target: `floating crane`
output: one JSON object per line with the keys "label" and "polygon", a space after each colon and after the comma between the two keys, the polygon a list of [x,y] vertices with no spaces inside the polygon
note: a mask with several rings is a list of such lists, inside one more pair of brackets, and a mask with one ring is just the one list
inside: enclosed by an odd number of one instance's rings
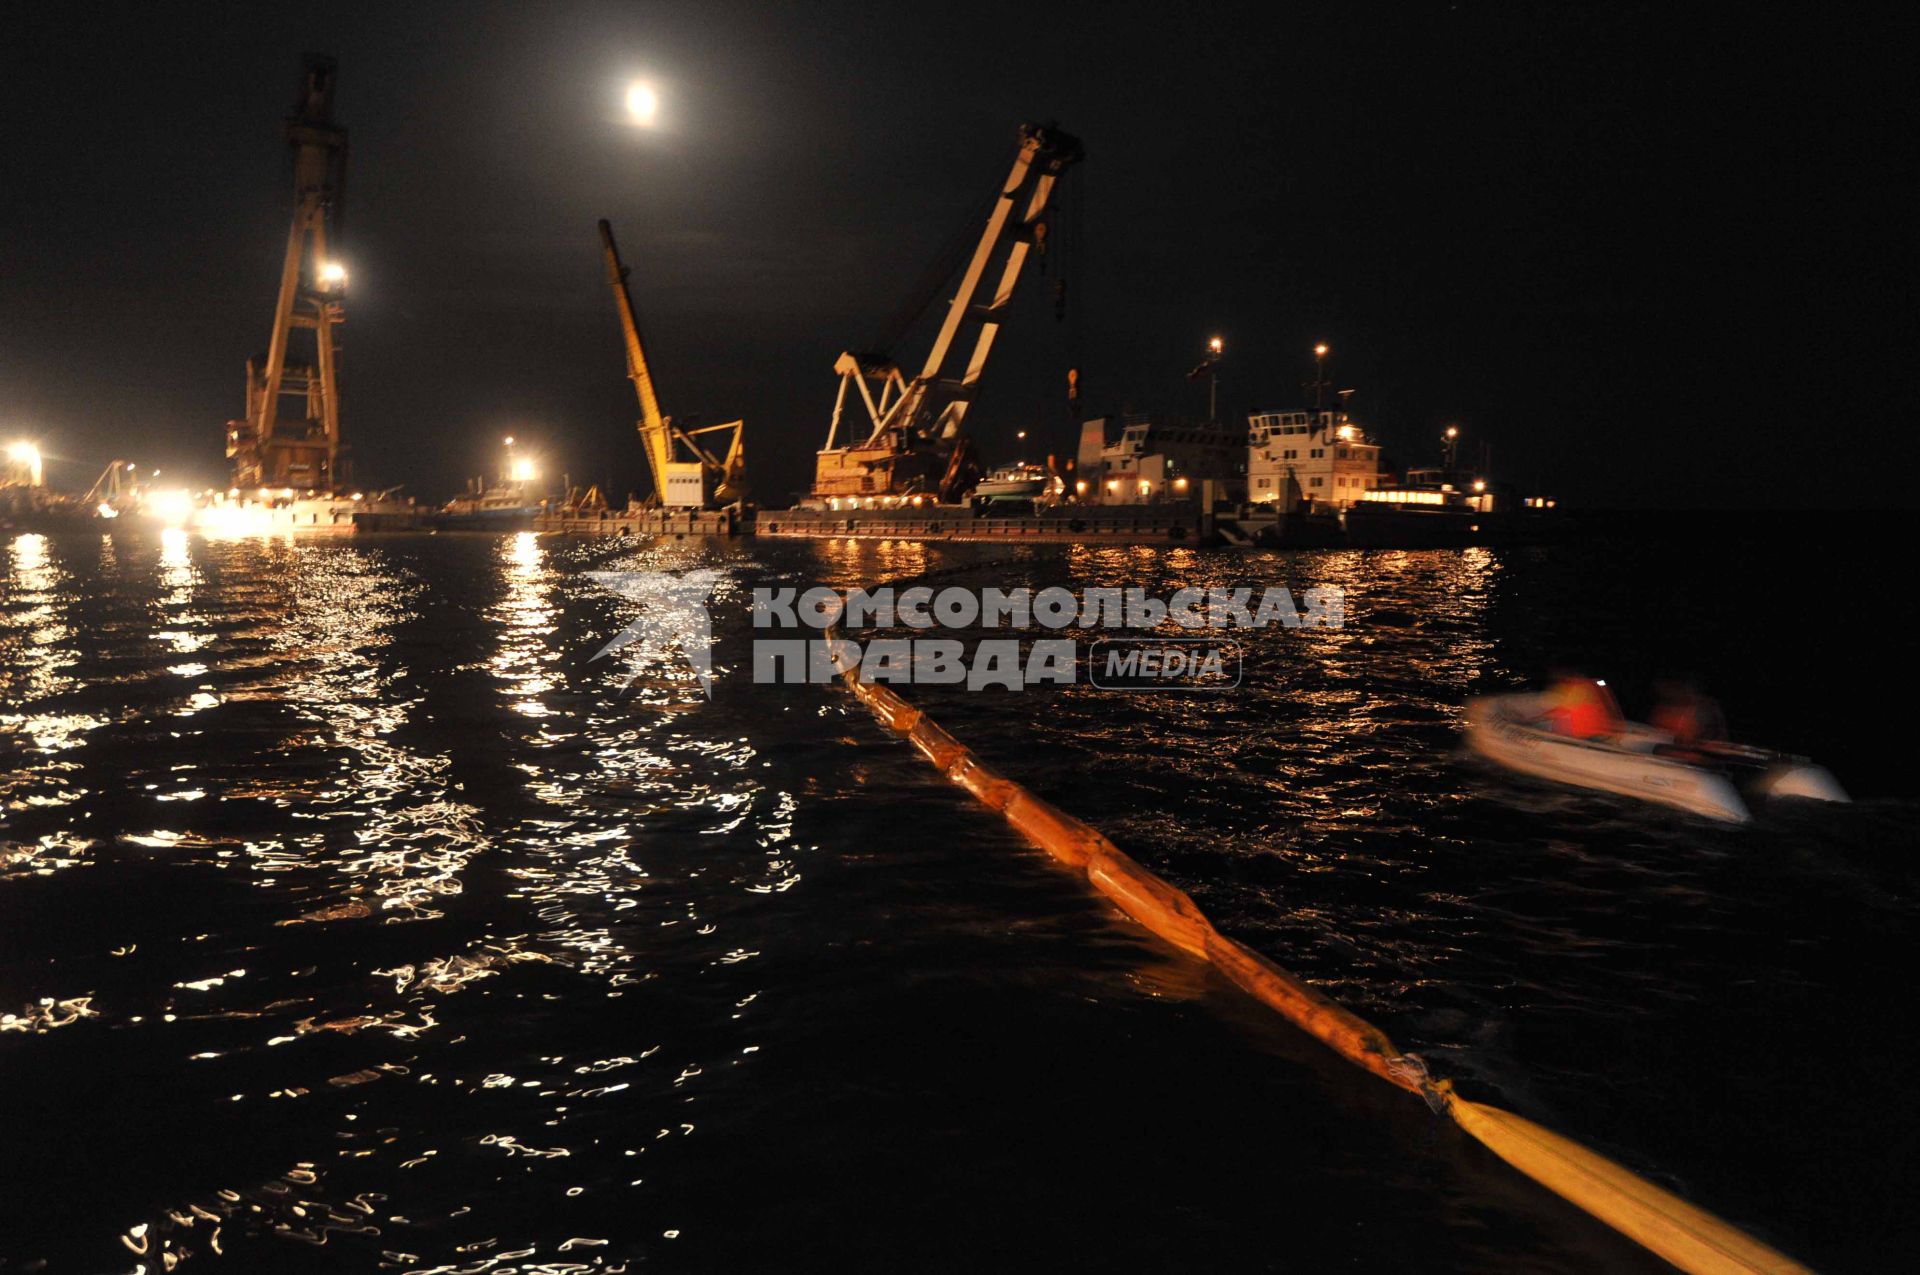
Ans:
{"label": "floating crane", "polygon": [[[237,488],[283,487],[330,493],[348,480],[341,436],[334,329],[342,322],[346,269],[328,254],[329,237],[339,234],[348,134],[331,119],[336,65],[329,56],[307,55],[300,92],[286,123],[285,134],[294,154],[295,210],[285,253],[271,339],[264,362],[247,362],[247,418],[228,422],[226,451]],[[290,357],[293,333],[312,331],[312,363],[294,362]],[[283,421],[278,414],[284,396],[304,400],[304,418]]]}
{"label": "floating crane", "polygon": [[[843,352],[834,365],[841,381],[825,446],[817,455],[815,483],[807,504],[815,505],[926,494],[944,503],[956,502],[978,476],[972,449],[962,426],[1007,307],[1031,250],[1046,250],[1050,201],[1060,174],[1084,155],[1080,140],[1048,125],[1022,125],[1019,148],[921,371],[910,382],[888,352]],[[850,389],[856,391],[869,416],[869,429],[859,441],[839,442]],[[966,325],[978,325],[970,358],[956,377],[947,366]],[[981,298],[982,285],[996,259],[1003,260],[993,292]]]}
{"label": "floating crane", "polygon": [[132,462],[116,459],[111,461],[81,499],[80,503],[83,508],[94,510],[100,517],[116,517],[122,512],[138,507],[142,489],[137,478],[137,466]]}
{"label": "floating crane", "polygon": [[[666,508],[705,509],[745,502],[746,494],[741,420],[685,430],[662,414],[644,349],[628,284],[630,270],[622,264],[609,221],[598,222],[607,269],[623,331],[629,375],[634,383],[642,414],[638,429],[654,481],[652,503]],[[731,431],[724,453],[718,453],[699,441],[703,436]]]}

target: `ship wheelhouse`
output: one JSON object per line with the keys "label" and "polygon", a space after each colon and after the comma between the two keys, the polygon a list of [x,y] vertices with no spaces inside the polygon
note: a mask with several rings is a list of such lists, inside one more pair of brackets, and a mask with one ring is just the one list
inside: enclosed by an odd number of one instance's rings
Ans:
{"label": "ship wheelhouse", "polygon": [[1303,499],[1334,508],[1347,508],[1387,481],[1381,469],[1380,448],[1343,409],[1323,409],[1256,413],[1248,418],[1248,499],[1254,503],[1270,503],[1289,508]]}

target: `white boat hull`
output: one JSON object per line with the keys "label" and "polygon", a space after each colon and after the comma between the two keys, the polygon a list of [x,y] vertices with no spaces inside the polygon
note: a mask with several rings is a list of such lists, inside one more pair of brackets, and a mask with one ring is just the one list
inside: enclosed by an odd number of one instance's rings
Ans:
{"label": "white boat hull", "polygon": [[1850,798],[1832,774],[1822,767],[1808,763],[1781,764],[1768,770],[1753,786],[1753,790],[1769,797],[1790,797],[1840,803],[1850,802]]}
{"label": "white boat hull", "polygon": [[1723,770],[1746,775],[1745,791],[1754,798],[1787,797],[1841,803],[1851,800],[1831,772],[1808,761],[1742,745],[1722,744],[1710,746],[1711,765],[1698,765],[1656,751],[1674,742],[1670,735],[1639,723],[1625,723],[1621,733],[1603,742],[1578,740],[1541,729],[1548,697],[1536,694],[1514,694],[1474,699],[1468,706],[1468,743],[1476,752],[1513,770],[1562,783],[1641,799],[1729,822],[1747,822],[1751,816],[1741,791]]}
{"label": "white boat hull", "polygon": [[1724,822],[1745,823],[1752,817],[1738,790],[1722,775],[1651,753],[1651,749],[1665,737],[1646,728],[1630,728],[1618,744],[1587,741],[1554,734],[1534,726],[1545,706],[1540,695],[1512,695],[1477,699],[1469,703],[1467,741],[1476,752],[1512,770],[1570,785],[1613,793],[1684,810]]}

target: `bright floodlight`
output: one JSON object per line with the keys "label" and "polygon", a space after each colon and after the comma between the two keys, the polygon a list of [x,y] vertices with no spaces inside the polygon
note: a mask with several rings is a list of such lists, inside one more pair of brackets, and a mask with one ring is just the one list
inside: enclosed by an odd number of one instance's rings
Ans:
{"label": "bright floodlight", "polygon": [[1317,357],[1325,357],[1329,351],[1328,345],[1321,343],[1314,346],[1314,352]]}
{"label": "bright floodlight", "polygon": [[1445,437],[1449,439],[1457,438],[1459,434],[1459,430],[1457,426],[1448,426],[1445,432]]}
{"label": "bright floodlight", "polygon": [[28,441],[22,440],[8,445],[7,454],[11,472],[0,476],[8,481],[22,482],[31,487],[40,488],[44,482],[42,456],[37,446]]}
{"label": "bright floodlight", "polygon": [[516,482],[531,482],[536,476],[536,470],[534,464],[531,460],[521,458],[513,461],[511,467],[511,479]]}
{"label": "bright floodlight", "polygon": [[652,86],[643,82],[636,82],[629,87],[626,97],[626,105],[629,117],[635,123],[644,127],[651,127],[655,122],[659,106],[658,94]]}
{"label": "bright floodlight", "polygon": [[319,279],[322,284],[332,288],[345,284],[347,277],[347,271],[344,265],[337,261],[326,261],[319,267]]}
{"label": "bright floodlight", "polygon": [[1215,355],[1220,355],[1223,351],[1224,345],[1222,337],[1216,336],[1210,339],[1208,343],[1208,348],[1211,353]]}
{"label": "bright floodlight", "polygon": [[150,493],[146,499],[145,510],[169,525],[177,527],[184,526],[190,519],[194,511],[194,503],[190,492],[183,489],[173,489]]}

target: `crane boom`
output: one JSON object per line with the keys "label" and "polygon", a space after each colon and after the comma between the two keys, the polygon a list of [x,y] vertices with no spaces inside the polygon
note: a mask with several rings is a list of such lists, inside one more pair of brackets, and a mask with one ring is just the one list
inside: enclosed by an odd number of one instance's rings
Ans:
{"label": "crane boom", "polygon": [[[1049,207],[1060,175],[1084,156],[1080,140],[1051,126],[1027,124],[1020,129],[1020,145],[920,372],[910,382],[890,354],[846,352],[835,363],[842,380],[825,446],[817,455],[813,502],[896,497],[927,491],[942,500],[953,500],[970,485],[971,457],[962,426],[1028,256],[1046,246]],[[840,444],[840,427],[852,387],[869,415],[870,431]],[[978,325],[966,363],[955,375],[948,367],[969,323]],[[989,294],[981,295],[997,260],[1001,263]]]}
{"label": "crane boom", "polygon": [[[598,224],[604,259],[622,327],[629,377],[634,383],[642,414],[638,428],[654,482],[655,501],[662,506],[678,508],[711,508],[715,502],[744,503],[747,497],[743,448],[743,422],[739,421],[687,430],[662,413],[643,344],[628,282],[630,273],[621,260],[609,221],[602,219]],[[732,431],[724,456],[700,442],[699,436],[721,431]]]}
{"label": "crane boom", "polygon": [[[924,366],[897,410],[902,420],[949,440],[957,433],[985,365],[1004,313],[1034,243],[1044,243],[1046,224],[1044,220],[1059,173],[1082,156],[1080,141],[1051,128],[1029,125],[1022,129],[1021,146]],[[964,320],[978,320],[980,327],[972,354],[959,381],[940,378]],[[997,286],[989,299],[977,306],[974,301],[996,253],[1004,249],[1006,255]],[[930,402],[932,389],[944,389],[943,402]]]}
{"label": "crane boom", "polygon": [[664,500],[668,487],[667,467],[672,458],[672,441],[667,420],[662,414],[646,357],[628,284],[629,271],[621,261],[609,221],[602,219],[598,224],[607,270],[622,328],[629,375],[634,384],[642,412],[639,431],[658,495]]}

